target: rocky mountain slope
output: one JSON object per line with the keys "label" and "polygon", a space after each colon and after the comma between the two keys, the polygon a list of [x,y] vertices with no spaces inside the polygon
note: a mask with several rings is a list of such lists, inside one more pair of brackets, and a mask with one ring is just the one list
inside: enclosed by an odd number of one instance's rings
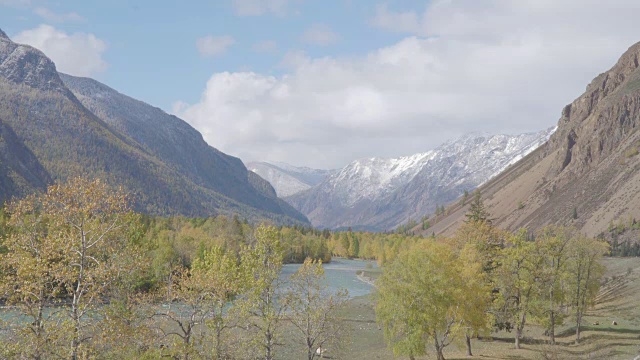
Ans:
{"label": "rocky mountain slope", "polygon": [[[557,130],[544,145],[490,181],[480,188],[486,203],[498,226],[509,229],[524,227],[534,229],[547,224],[573,225],[589,235],[594,236],[606,232],[610,225],[618,220],[640,218],[640,134],[640,42],[629,48],[609,71],[599,75],[588,85],[585,93],[563,109]],[[463,220],[466,206],[453,206],[448,210],[449,215],[439,220],[431,230],[437,233],[451,233]]]}
{"label": "rocky mountain slope", "polygon": [[[306,218],[276,196],[272,187],[265,181],[246,169],[240,160],[222,153],[207,145],[200,134],[183,121],[148,105],[125,96],[91,79],[75,78],[58,74],[54,64],[40,51],[32,47],[14,43],[0,31],[0,118],[32,154],[50,177],[37,177],[44,184],[78,175],[104,178],[111,183],[125,186],[136,198],[139,210],[154,214],[180,214],[190,216],[207,216],[221,213],[236,214],[252,219],[270,219],[278,222],[307,223]],[[6,191],[5,198],[14,195],[11,191]]]}
{"label": "rocky mountain slope", "polygon": [[284,197],[293,195],[297,193],[308,189],[322,182],[325,178],[331,174],[335,170],[327,170],[313,169],[306,167],[298,167],[279,162],[250,162],[245,166],[250,170],[269,182],[274,188],[279,197]]}
{"label": "rocky mountain slope", "polygon": [[16,135],[12,128],[7,125],[0,118],[0,204],[11,199],[12,196],[21,197],[31,192],[44,190],[51,180],[49,175],[33,154]]}
{"label": "rocky mountain slope", "polygon": [[458,197],[466,190],[473,189],[510,164],[521,158],[547,140],[553,129],[549,129],[542,132],[512,136],[508,135],[469,135],[447,143],[431,151],[410,156],[392,159],[373,158],[357,160],[330,176],[321,184],[285,199],[308,216],[314,226],[332,228],[352,228],[378,231],[392,229],[411,218],[418,219],[427,214],[433,213],[437,205],[447,203]]}

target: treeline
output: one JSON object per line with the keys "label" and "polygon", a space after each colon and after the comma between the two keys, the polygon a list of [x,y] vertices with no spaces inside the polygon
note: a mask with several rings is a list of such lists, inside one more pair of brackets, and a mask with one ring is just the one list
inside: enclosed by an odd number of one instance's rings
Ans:
{"label": "treeline", "polygon": [[396,355],[406,355],[411,359],[426,354],[431,347],[439,360],[444,359],[444,348],[458,339],[466,342],[468,356],[472,356],[471,341],[473,337],[487,336],[494,331],[505,330],[513,332],[515,347],[519,349],[526,326],[533,323],[542,326],[551,344],[555,344],[555,328],[570,321],[575,325],[576,343],[580,341],[581,326],[585,312],[594,302],[604,274],[604,266],[599,262],[608,251],[608,244],[603,241],[586,237],[572,228],[549,226],[532,233],[524,229],[514,233],[505,232],[492,226],[490,216],[478,198],[473,202],[465,223],[452,238],[434,238],[419,242],[414,247],[400,252],[396,259],[383,267],[383,274],[377,283],[378,295],[376,315],[385,332],[385,337]]}
{"label": "treeline", "polygon": [[[151,218],[132,212],[128,195],[101,182],[75,178],[65,184],[50,186],[46,193],[32,195],[8,205],[0,215],[1,244],[0,259],[0,299],[6,307],[0,314],[6,321],[0,324],[0,359],[40,359],[63,358],[75,360],[92,358],[115,359],[273,359],[281,347],[284,327],[296,335],[294,341],[312,360],[317,356],[317,348],[338,348],[344,336],[335,315],[346,300],[347,292],[330,293],[327,288],[322,262],[311,257],[331,259],[326,239],[321,232],[298,228],[280,228],[264,225],[253,227],[239,220],[220,217],[211,219]],[[295,261],[307,257],[298,271],[282,287],[281,270],[285,261]]]}

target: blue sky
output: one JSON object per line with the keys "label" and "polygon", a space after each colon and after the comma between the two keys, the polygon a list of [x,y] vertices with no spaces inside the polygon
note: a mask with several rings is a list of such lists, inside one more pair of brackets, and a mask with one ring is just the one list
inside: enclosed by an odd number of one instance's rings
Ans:
{"label": "blue sky", "polygon": [[[188,6],[182,1],[165,0],[159,1],[128,1],[124,0],[102,1],[11,1],[6,1],[0,12],[0,25],[11,36],[43,24],[49,24],[66,33],[92,33],[107,44],[103,57],[108,64],[108,68],[91,76],[126,94],[168,110],[177,99],[195,103],[200,96],[206,79],[214,72],[229,71],[252,71],[268,74],[283,74],[282,58],[288,51],[303,51],[313,57],[359,55],[399,40],[403,35],[385,31],[372,26],[369,21],[375,12],[375,4],[369,0],[291,1],[275,11],[264,10],[260,15],[242,15],[231,1],[206,0],[189,1]],[[224,52],[214,57],[201,56],[196,47],[196,39],[206,36],[231,36],[235,42]],[[311,44],[301,39],[303,32],[315,24],[323,24],[337,35],[336,41],[326,45]],[[83,19],[56,20],[36,14],[35,8],[44,8],[61,17],[74,13]],[[424,8],[425,1],[400,1],[389,4],[400,9]],[[258,52],[252,48],[260,42],[273,42],[276,46],[275,50]]]}
{"label": "blue sky", "polygon": [[428,151],[446,141],[470,132],[515,133],[539,131],[556,125],[562,108],[580,95],[595,76],[610,68],[627,48],[640,40],[640,0],[538,0],[534,1],[480,0],[311,0],[102,1],[0,0],[0,27],[16,41],[37,47],[55,62],[59,70],[73,75],[94,77],[121,92],[181,117],[201,132],[209,144],[246,161],[269,160],[320,168],[338,168],[360,157],[394,157]]}

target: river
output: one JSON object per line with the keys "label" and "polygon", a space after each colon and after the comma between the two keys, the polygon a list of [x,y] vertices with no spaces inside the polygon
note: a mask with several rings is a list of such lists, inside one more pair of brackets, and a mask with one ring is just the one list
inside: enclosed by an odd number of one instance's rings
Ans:
{"label": "river", "polygon": [[[373,288],[371,284],[365,282],[357,278],[357,271],[366,269],[369,263],[373,269],[377,268],[376,261],[353,260],[341,258],[333,258],[330,264],[323,264],[329,292],[335,293],[338,289],[343,288],[347,289],[351,298],[369,294]],[[283,266],[282,277],[286,279],[294,273],[302,265],[298,264],[288,264]]]}

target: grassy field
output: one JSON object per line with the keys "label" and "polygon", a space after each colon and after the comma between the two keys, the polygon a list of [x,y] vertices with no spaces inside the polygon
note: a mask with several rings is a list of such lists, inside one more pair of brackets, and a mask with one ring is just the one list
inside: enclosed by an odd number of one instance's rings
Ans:
{"label": "grassy field", "polygon": [[[568,324],[558,329],[557,346],[550,346],[541,328],[534,325],[526,327],[523,349],[515,350],[513,344],[513,334],[504,332],[492,334],[490,339],[473,341],[474,358],[483,359],[633,359],[640,355],[640,258],[606,258],[605,262],[607,269],[607,281],[598,298],[597,306],[589,311],[583,325],[582,340],[579,345],[575,345],[575,327]],[[383,336],[383,331],[376,325],[372,295],[352,299],[343,315],[350,334],[341,358],[352,360],[385,359],[394,359],[393,355],[386,347]],[[445,354],[446,359],[469,359],[462,344],[456,346],[455,344],[446,349]],[[283,355],[284,359],[303,359],[305,354],[293,350],[289,340]],[[611,325],[614,320],[618,325]]]}

